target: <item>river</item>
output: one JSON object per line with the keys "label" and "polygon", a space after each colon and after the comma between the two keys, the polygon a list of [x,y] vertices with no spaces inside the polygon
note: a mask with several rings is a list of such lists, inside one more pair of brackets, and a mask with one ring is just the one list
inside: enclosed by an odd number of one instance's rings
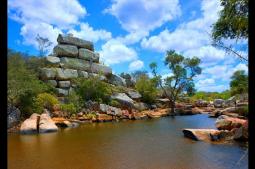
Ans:
{"label": "river", "polygon": [[205,114],[200,115],[168,117],[157,119],[115,122],[81,124],[78,128],[70,128],[61,130],[55,133],[32,135],[8,134],[8,168],[11,169],[248,169],[248,159],[247,155],[242,158],[243,154],[247,151],[247,148],[234,144],[212,144],[200,141],[194,141],[184,137],[182,131],[183,128],[215,128],[214,123],[215,119],[210,118]]}

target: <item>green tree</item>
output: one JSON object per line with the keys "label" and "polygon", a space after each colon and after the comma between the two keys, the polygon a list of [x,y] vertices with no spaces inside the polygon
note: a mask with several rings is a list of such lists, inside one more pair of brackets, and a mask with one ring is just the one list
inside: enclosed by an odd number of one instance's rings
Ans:
{"label": "green tree", "polygon": [[50,86],[39,80],[36,73],[32,70],[28,69],[27,65],[25,61],[24,56],[22,53],[16,52],[10,49],[8,49],[8,67],[7,71],[8,81],[8,92],[7,90],[8,96],[7,95],[8,101],[8,103],[12,104],[20,109],[22,113],[27,113],[23,115],[32,113],[33,109],[32,108],[34,103],[34,99],[37,95],[38,94],[44,92],[54,92],[54,89]]}
{"label": "green tree", "polygon": [[235,72],[234,73],[231,78],[230,86],[231,90],[231,95],[242,94],[247,93],[248,91],[248,75],[246,75],[244,70],[239,70]]}
{"label": "green tree", "polygon": [[248,0],[221,0],[221,6],[223,6],[223,8],[220,12],[220,16],[216,23],[212,25],[213,27],[212,33],[213,43],[214,46],[225,49],[228,52],[230,52],[236,55],[243,60],[248,61],[247,56],[244,56],[239,53],[232,48],[232,46],[228,46],[223,43],[222,39],[246,39],[248,38]]}
{"label": "green tree", "polygon": [[176,53],[174,50],[171,50],[166,52],[165,65],[171,70],[172,74],[164,79],[164,84],[162,78],[157,72],[157,64],[155,63],[151,63],[150,66],[151,69],[155,79],[157,80],[158,84],[162,90],[163,90],[166,97],[170,100],[171,112],[173,114],[174,114],[175,102],[178,98],[179,94],[185,91],[193,91],[194,86],[193,79],[196,75],[201,74],[201,68],[199,67],[200,61],[200,59],[196,57],[190,58],[185,58],[181,55]]}
{"label": "green tree", "polygon": [[149,78],[149,77],[145,75],[141,75],[143,76],[140,76],[137,80],[135,87],[137,91],[141,94],[142,98],[141,99],[143,102],[148,103],[150,104],[154,102],[157,94],[157,90],[155,81],[154,80]]}

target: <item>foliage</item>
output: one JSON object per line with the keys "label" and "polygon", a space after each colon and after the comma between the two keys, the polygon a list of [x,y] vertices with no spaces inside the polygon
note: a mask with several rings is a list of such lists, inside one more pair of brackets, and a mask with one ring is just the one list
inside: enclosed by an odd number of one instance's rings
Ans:
{"label": "foliage", "polygon": [[216,47],[224,49],[226,52],[231,53],[237,56],[242,60],[247,62],[248,60],[248,56],[236,51],[232,46],[233,45],[227,45],[223,43],[222,39],[235,39],[237,43],[238,38],[239,39],[247,39],[248,37],[248,0],[221,0],[221,5],[223,8],[220,12],[220,16],[216,23],[211,26],[213,26],[212,35],[213,41],[214,41],[212,45]]}
{"label": "foliage", "polygon": [[60,104],[60,109],[64,112],[66,112],[70,115],[77,113],[77,109],[74,103],[69,103],[67,104]]}
{"label": "foliage", "polygon": [[38,73],[40,73],[38,68],[43,67],[47,67],[47,66],[45,58],[41,58],[33,56],[25,58],[25,62],[27,66],[28,69],[33,71],[34,72],[38,75],[40,74]]}
{"label": "foliage", "polygon": [[164,93],[170,101],[172,110],[174,112],[175,102],[178,97],[182,92],[186,92],[190,95],[194,94],[195,88],[194,90],[194,86],[193,79],[196,75],[201,74],[201,68],[199,67],[200,61],[200,59],[196,57],[190,58],[185,58],[181,55],[177,53],[173,50],[171,50],[166,52],[165,64],[171,71],[171,75],[170,75],[164,79],[159,75],[157,73],[157,64],[155,63],[151,63],[150,66],[151,69],[155,79],[160,87],[164,92]]}
{"label": "foliage", "polygon": [[235,72],[234,73],[231,78],[230,86],[231,90],[231,95],[241,94],[246,93],[248,93],[248,75],[246,75],[244,70],[239,70]]}
{"label": "foliage", "polygon": [[33,113],[33,103],[36,96],[40,93],[47,92],[52,93],[55,91],[54,90],[50,85],[46,84],[40,80],[38,78],[37,74],[31,69],[29,69],[26,63],[24,54],[8,49],[8,67],[7,71],[8,77],[8,91],[7,89],[8,94],[7,99],[8,97],[8,103],[9,103],[17,107],[21,110],[22,115],[25,115]]}
{"label": "foliage", "polygon": [[136,71],[132,73],[131,72],[132,79],[133,77],[136,81],[142,76],[148,76],[147,72],[148,73],[147,71],[143,71],[139,70],[137,71]]}
{"label": "foliage", "polygon": [[157,95],[157,91],[156,84],[154,80],[149,78],[148,76],[140,76],[137,81],[135,86],[136,90],[140,93],[142,97],[141,100],[146,103],[152,103],[154,102]]}
{"label": "foliage", "polygon": [[212,35],[213,39],[229,38],[232,39],[244,38],[248,38],[248,0],[221,0],[221,6],[223,6],[223,8],[220,12],[220,16],[219,18],[215,24],[213,24],[213,31]]}
{"label": "foliage", "polygon": [[235,110],[235,114],[236,113],[243,116],[248,117],[249,108],[248,105],[246,106],[240,107]]}
{"label": "foliage", "polygon": [[57,98],[55,98],[57,97],[48,93],[41,93],[39,94],[38,94],[34,101],[34,111],[38,113],[41,113],[43,110],[45,108],[51,111],[53,110],[53,106],[59,104],[59,102]]}
{"label": "foliage", "polygon": [[112,87],[108,83],[101,81],[99,76],[94,76],[96,77],[90,77],[87,79],[78,79],[76,80],[77,86],[75,90],[77,90],[76,91],[80,98],[81,97],[83,101],[87,101],[89,100],[96,101],[102,103],[107,103],[110,101],[110,97],[109,97],[112,93]]}
{"label": "foliage", "polygon": [[220,93],[218,92],[206,92],[200,91],[195,93],[191,98],[192,101],[195,101],[201,99],[207,101],[213,101],[215,99],[222,99],[226,100],[231,97],[230,92],[231,91],[227,90]]}
{"label": "foliage", "polygon": [[121,104],[117,101],[113,99],[112,99],[109,104],[110,106],[117,107],[121,107]]}
{"label": "foliage", "polygon": [[70,94],[67,96],[68,103],[72,103],[74,106],[77,112],[81,110],[83,106],[82,98],[74,91],[68,93]]}

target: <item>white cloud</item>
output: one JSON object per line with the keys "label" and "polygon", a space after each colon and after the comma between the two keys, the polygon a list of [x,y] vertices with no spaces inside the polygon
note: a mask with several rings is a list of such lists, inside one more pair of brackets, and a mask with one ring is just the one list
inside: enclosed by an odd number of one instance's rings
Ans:
{"label": "white cloud", "polygon": [[129,70],[132,71],[138,70],[142,68],[144,65],[143,61],[139,60],[138,60],[131,62],[129,65]]}
{"label": "white cloud", "polygon": [[11,18],[24,24],[24,23],[31,22],[29,23],[36,22],[42,22],[46,23],[53,24],[60,28],[65,28],[73,24],[77,24],[78,23],[80,18],[84,17],[87,13],[85,8],[76,0],[45,0],[41,1],[35,0],[9,0],[8,3],[8,13]]}
{"label": "white cloud", "polygon": [[[21,31],[20,33],[23,38],[23,44],[31,45],[37,48],[37,43],[35,39],[38,33],[41,37],[48,38],[52,42],[54,42],[52,46],[48,48],[48,54],[53,47],[53,46],[57,44],[56,40],[59,33],[65,33],[67,32],[72,33],[76,36],[86,39],[91,40],[95,42],[99,40],[107,40],[111,38],[111,33],[106,31],[102,29],[98,30],[95,30],[86,23],[82,23],[79,21],[87,15],[86,8],[81,5],[78,0],[45,0],[41,1],[35,0],[8,0],[8,16],[12,19],[22,24]],[[75,26],[80,26],[80,30],[74,30]]]}
{"label": "white cloud", "polygon": [[131,48],[128,47],[119,41],[115,40],[116,39],[111,39],[102,46],[102,50],[100,51],[99,51],[102,61],[109,65],[117,64],[120,63],[125,62],[132,61],[137,59],[137,54],[135,50]]}
{"label": "white cloud", "polygon": [[139,30],[141,29],[149,31],[161,26],[163,24],[168,21],[172,20],[181,14],[180,6],[178,0],[149,0],[151,1],[143,0],[112,0],[112,4],[109,8],[104,11],[107,13],[109,13],[116,17],[120,23],[123,29],[124,29],[130,32]]}
{"label": "white cloud", "polygon": [[102,29],[96,30],[95,30],[91,27],[90,27],[88,23],[81,23],[80,26],[80,30],[78,31],[74,29],[69,30],[68,33],[72,33],[74,36],[78,37],[94,42],[94,43],[98,41],[99,40],[107,40],[111,39],[112,35],[111,36],[111,32],[108,32]]}

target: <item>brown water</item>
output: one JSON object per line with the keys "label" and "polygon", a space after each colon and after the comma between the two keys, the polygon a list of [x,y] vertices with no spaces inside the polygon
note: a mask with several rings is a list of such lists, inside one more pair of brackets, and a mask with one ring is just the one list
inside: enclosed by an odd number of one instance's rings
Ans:
{"label": "brown water", "polygon": [[243,169],[248,168],[248,156],[239,161],[247,149],[236,145],[218,145],[201,142],[197,142],[183,137],[182,128],[214,128],[214,119],[208,118],[207,115],[195,115],[193,116],[181,116],[173,118],[169,117],[159,119],[135,121],[83,124],[77,128],[62,130],[56,133],[52,133],[36,135],[30,135],[8,134],[8,168],[11,169],[236,169]]}

